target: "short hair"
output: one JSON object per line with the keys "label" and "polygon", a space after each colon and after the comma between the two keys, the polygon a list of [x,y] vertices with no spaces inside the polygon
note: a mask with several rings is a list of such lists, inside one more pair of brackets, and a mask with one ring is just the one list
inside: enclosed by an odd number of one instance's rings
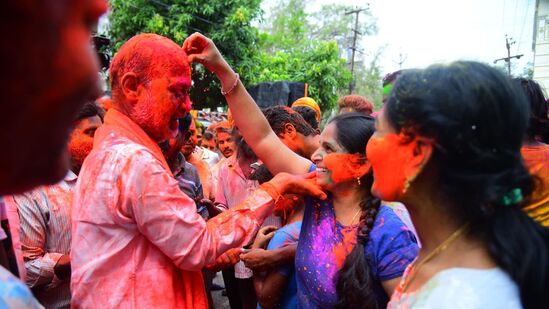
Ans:
{"label": "short hair", "polygon": [[203,140],[214,140],[215,142],[215,135],[210,131],[205,131],[203,134]]}
{"label": "short hair", "polygon": [[383,77],[382,82],[383,87],[387,86],[386,85],[394,83],[394,81],[405,71],[403,70],[398,70],[387,74]]}
{"label": "short hair", "polygon": [[305,136],[316,135],[317,131],[311,127],[311,125],[305,121],[301,115],[287,106],[274,106],[263,109],[264,114],[271,127],[276,134],[279,135],[284,133],[284,127],[286,123],[292,124],[295,128],[297,132]]}
{"label": "short hair", "polygon": [[371,101],[364,97],[359,95],[349,95],[341,97],[338,101],[339,112],[357,112],[369,115],[373,112],[373,105]]}
{"label": "short hair", "polygon": [[87,101],[82,107],[79,111],[75,118],[75,121],[79,121],[83,119],[91,117],[98,116],[102,119],[103,119],[104,114],[104,110],[94,101]]}
{"label": "short hair", "polygon": [[[165,37],[159,35],[147,33],[143,33],[133,37],[123,44],[112,60],[109,71],[112,94],[113,99],[116,101],[120,84],[120,80],[126,73],[131,72],[135,73],[141,82],[145,83],[149,82],[151,78],[164,73],[167,68],[176,63],[181,64],[187,63],[184,53],[176,43]],[[161,63],[163,65],[155,65]]]}
{"label": "short hair", "polygon": [[530,79],[520,78],[514,78],[515,83],[519,85],[524,92],[529,102],[530,108],[530,114],[529,125],[526,133],[528,137],[534,139],[537,137],[541,137],[544,143],[549,142],[546,140],[549,133],[549,119],[547,114],[548,106],[545,96],[541,87],[536,81]]}
{"label": "short hair", "polygon": [[292,107],[292,109],[301,115],[304,119],[312,128],[316,130],[319,128],[319,124],[316,117],[316,112],[312,109],[308,107],[304,106],[294,106],[296,107]]}

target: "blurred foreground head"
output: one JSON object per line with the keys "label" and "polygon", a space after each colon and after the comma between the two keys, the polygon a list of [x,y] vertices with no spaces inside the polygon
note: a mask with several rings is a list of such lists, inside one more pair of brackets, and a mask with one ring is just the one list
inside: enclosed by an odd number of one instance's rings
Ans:
{"label": "blurred foreground head", "polygon": [[0,2],[0,32],[4,43],[0,50],[1,72],[0,88],[3,98],[0,108],[0,142],[2,150],[0,154],[0,195],[20,192],[41,184],[54,183],[64,176],[69,166],[69,158],[66,148],[66,144],[75,116],[84,103],[95,99],[100,93],[98,78],[99,67],[96,53],[92,47],[90,31],[107,8],[107,3],[103,0],[71,1],[66,0],[32,1],[7,0]]}

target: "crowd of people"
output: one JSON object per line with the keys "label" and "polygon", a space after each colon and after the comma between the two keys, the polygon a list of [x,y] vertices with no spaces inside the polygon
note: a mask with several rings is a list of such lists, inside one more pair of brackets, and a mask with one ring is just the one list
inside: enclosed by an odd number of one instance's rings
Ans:
{"label": "crowd of people", "polygon": [[[98,62],[90,43],[90,27],[107,8],[104,0],[48,2],[42,5],[9,0],[1,3],[3,33],[10,43],[1,50],[3,102],[0,106],[0,171],[0,241],[0,308],[215,308],[211,293],[216,273],[221,272],[231,308],[549,308],[549,135],[548,104],[541,86],[534,80],[509,77],[483,63],[463,61],[395,72],[383,79],[383,108],[375,112],[372,101],[356,94],[339,98],[337,112],[325,116],[313,98],[303,97],[290,105],[260,109],[210,38],[195,32],[180,46],[167,38],[153,34],[138,34],[123,44],[113,58],[109,69],[110,97],[103,97],[98,86]],[[192,63],[198,63],[217,76],[230,111],[229,119],[205,127],[191,116],[190,96]]]}

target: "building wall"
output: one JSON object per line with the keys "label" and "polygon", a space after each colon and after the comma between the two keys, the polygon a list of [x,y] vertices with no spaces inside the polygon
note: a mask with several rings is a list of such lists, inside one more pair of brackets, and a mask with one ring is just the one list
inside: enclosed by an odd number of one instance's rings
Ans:
{"label": "building wall", "polygon": [[549,94],[549,0],[536,0],[536,14],[534,28],[534,72],[533,78],[541,84],[545,89],[547,94]]}

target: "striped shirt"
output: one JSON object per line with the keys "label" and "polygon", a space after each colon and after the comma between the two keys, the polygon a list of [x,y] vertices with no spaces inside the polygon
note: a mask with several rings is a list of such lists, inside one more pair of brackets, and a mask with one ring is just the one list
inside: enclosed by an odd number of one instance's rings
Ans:
{"label": "striped shirt", "polygon": [[70,254],[71,238],[71,215],[73,191],[78,176],[69,171],[64,180],[54,185],[40,187],[20,195],[12,196],[19,212],[20,224],[20,235],[26,271],[26,283],[33,291],[38,301],[47,308],[70,308],[70,280],[61,280],[54,274],[54,267],[62,255]]}
{"label": "striped shirt", "polygon": [[[236,154],[223,161],[220,161],[221,164],[218,170],[215,193],[215,200],[217,207],[224,211],[238,205],[248,197],[259,185],[257,181],[247,179],[244,174],[237,161]],[[251,278],[253,274],[252,270],[246,267],[242,261],[240,261],[234,266],[235,272],[235,277],[239,279],[244,279]],[[273,215],[266,218],[262,226],[273,225],[277,227],[281,227],[282,223],[280,218]]]}

